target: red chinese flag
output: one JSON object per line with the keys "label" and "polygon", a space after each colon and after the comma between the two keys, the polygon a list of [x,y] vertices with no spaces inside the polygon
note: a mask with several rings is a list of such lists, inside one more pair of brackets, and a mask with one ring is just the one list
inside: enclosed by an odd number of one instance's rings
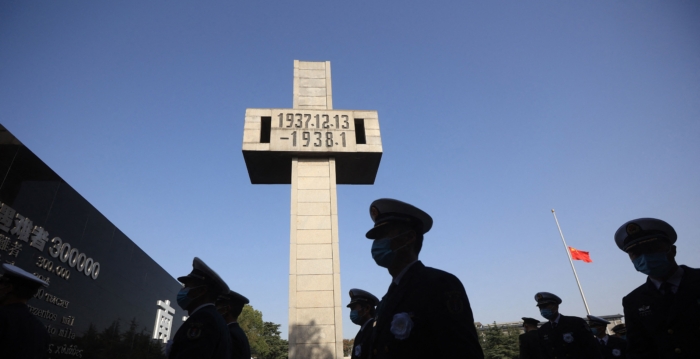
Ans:
{"label": "red chinese flag", "polygon": [[592,261],[590,257],[589,252],[581,251],[572,247],[568,247],[571,254],[572,259],[575,260],[581,260],[585,262],[586,263],[591,263]]}

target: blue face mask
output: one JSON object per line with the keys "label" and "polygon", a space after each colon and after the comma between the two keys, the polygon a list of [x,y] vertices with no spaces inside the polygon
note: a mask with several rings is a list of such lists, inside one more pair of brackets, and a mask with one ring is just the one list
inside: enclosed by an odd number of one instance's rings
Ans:
{"label": "blue face mask", "polygon": [[395,252],[391,250],[391,238],[386,238],[384,239],[374,240],[372,246],[371,250],[372,256],[375,261],[377,265],[387,268],[392,264],[396,256]]}
{"label": "blue face mask", "polygon": [[394,250],[391,249],[391,240],[399,237],[409,232],[408,231],[395,236],[388,238],[377,239],[373,241],[371,250],[372,256],[375,261],[378,265],[382,267],[387,268],[394,262],[396,256],[396,252],[401,249],[413,242],[410,242]]}
{"label": "blue face mask", "polygon": [[356,310],[351,310],[350,314],[350,318],[353,323],[359,325],[364,324],[362,323],[361,322],[361,318],[358,311]]}
{"label": "blue face mask", "polygon": [[[178,292],[177,297],[177,302],[180,307],[184,310],[188,310],[187,309],[195,298],[192,298],[188,296],[189,293],[192,288],[183,288]],[[194,288],[199,288],[200,287],[196,287]]]}
{"label": "blue face mask", "polygon": [[555,319],[555,315],[551,309],[543,308],[545,309],[540,309],[541,316],[549,320]]}
{"label": "blue face mask", "polygon": [[593,335],[597,335],[598,333],[598,332],[597,328],[590,328]]}
{"label": "blue face mask", "polygon": [[620,336],[621,338],[626,340],[626,335],[622,335]]}
{"label": "blue face mask", "polygon": [[667,253],[663,252],[661,253],[657,253],[643,254],[632,261],[634,265],[636,270],[640,272],[653,277],[657,277],[662,276],[668,272],[670,268],[671,263],[667,260]]}

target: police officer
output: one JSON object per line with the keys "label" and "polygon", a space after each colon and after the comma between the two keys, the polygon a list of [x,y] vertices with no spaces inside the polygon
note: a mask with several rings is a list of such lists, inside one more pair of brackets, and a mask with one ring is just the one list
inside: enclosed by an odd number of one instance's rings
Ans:
{"label": "police officer", "polygon": [[3,264],[4,273],[0,278],[0,356],[4,359],[33,359],[46,358],[48,354],[50,336],[44,326],[35,316],[31,314],[27,306],[28,300],[34,295],[41,286],[48,287],[48,283],[25,271],[13,265]]}
{"label": "police officer", "polygon": [[351,355],[351,359],[363,359],[369,357],[369,342],[371,337],[374,321],[374,317],[376,313],[375,308],[379,302],[378,298],[366,291],[359,289],[351,289],[349,293],[351,300],[347,307],[351,309],[350,318],[353,323],[361,327],[354,339],[354,343]]}
{"label": "police officer", "polygon": [[191,273],[177,279],[185,286],[177,293],[177,301],[179,306],[188,312],[189,317],[176,333],[168,357],[170,359],[187,359],[191,358],[204,359],[231,359],[231,337],[223,317],[216,311],[215,302],[220,294],[227,293],[229,289],[225,282],[208,266],[200,259],[195,257],[193,261],[193,269]]}
{"label": "police officer", "polygon": [[245,333],[237,321],[245,305],[249,303],[248,299],[242,295],[231,290],[221,295],[216,302],[217,311],[221,314],[227,323],[231,338],[232,344],[232,359],[250,359],[251,355],[249,342]]}
{"label": "police officer", "polygon": [[523,317],[523,327],[524,333],[519,336],[519,345],[520,359],[537,359],[541,358],[539,338],[537,333],[538,325],[540,321],[533,318]]}
{"label": "police officer", "polygon": [[540,292],[535,295],[535,299],[540,310],[541,315],[549,320],[538,329],[538,333],[541,345],[542,358],[576,358],[597,359],[602,358],[598,345],[586,322],[582,318],[562,315],[558,312],[559,305],[562,301],[559,297],[551,293],[545,292]]}
{"label": "police officer", "polygon": [[626,334],[627,332],[626,327],[624,323],[620,323],[622,324],[615,325],[611,330],[613,331],[615,337],[617,337],[626,340]]}
{"label": "police officer", "polygon": [[626,358],[627,356],[626,352],[627,342],[623,339],[617,337],[609,336],[607,333],[607,327],[610,323],[610,322],[599,317],[588,315],[589,324],[591,331],[599,342],[599,348],[604,358],[609,359]]}
{"label": "police officer", "polygon": [[700,358],[700,291],[700,270],[677,264],[675,260],[677,235],[672,226],[662,220],[650,218],[640,218],[625,223],[614,233],[617,246],[628,254],[636,270],[648,276],[646,282],[623,298],[623,304],[627,331],[629,358]]}
{"label": "police officer", "polygon": [[407,203],[392,199],[378,199],[370,205],[370,214],[375,226],[367,232],[366,237],[373,240],[371,254],[377,265],[387,268],[392,277],[391,285],[378,306],[371,343],[371,358],[455,358],[459,357],[484,358],[478,339],[469,300],[460,279],[449,273],[425,266],[418,259],[423,243],[423,235],[431,229],[433,220],[427,213]]}

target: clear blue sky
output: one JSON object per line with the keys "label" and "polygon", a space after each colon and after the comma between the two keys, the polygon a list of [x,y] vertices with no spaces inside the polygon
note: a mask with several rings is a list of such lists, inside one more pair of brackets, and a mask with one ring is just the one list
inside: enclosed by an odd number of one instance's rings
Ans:
{"label": "clear blue sky", "polygon": [[[110,1],[3,1],[0,5],[0,121],[172,275],[189,273],[193,255],[204,259],[271,321],[280,323],[286,337],[289,253],[289,185],[251,185],[240,152],[246,107],[291,107],[293,60],[331,60],[335,109],[374,109],[379,113],[385,151],[375,185],[338,187],[342,291],[358,286],[382,296],[391,281],[388,273],[374,264],[364,234],[371,226],[367,205],[378,197],[392,197],[416,204],[436,219],[420,256],[426,264],[452,272],[464,282],[477,322],[514,321],[523,316],[539,317],[533,297],[537,291],[552,291],[563,298],[562,313],[583,316],[585,312],[550,210],[555,207],[570,245],[590,252],[594,263],[575,262],[592,311],[599,315],[622,313],[621,298],[645,280],[613,242],[614,231],[627,220],[647,216],[665,219],[678,230],[678,262],[700,267],[700,3],[696,1],[351,1],[240,2]],[[346,317],[343,337],[352,338],[358,329]]]}

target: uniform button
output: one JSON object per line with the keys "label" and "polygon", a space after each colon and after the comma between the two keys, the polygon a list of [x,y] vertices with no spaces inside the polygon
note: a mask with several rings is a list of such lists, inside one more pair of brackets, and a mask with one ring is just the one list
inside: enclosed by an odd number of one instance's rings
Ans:
{"label": "uniform button", "polygon": [[679,348],[677,348],[673,351],[677,354],[680,354],[681,353],[681,349]]}
{"label": "uniform button", "polygon": [[673,329],[668,329],[668,334],[672,334],[671,335],[674,333]]}

